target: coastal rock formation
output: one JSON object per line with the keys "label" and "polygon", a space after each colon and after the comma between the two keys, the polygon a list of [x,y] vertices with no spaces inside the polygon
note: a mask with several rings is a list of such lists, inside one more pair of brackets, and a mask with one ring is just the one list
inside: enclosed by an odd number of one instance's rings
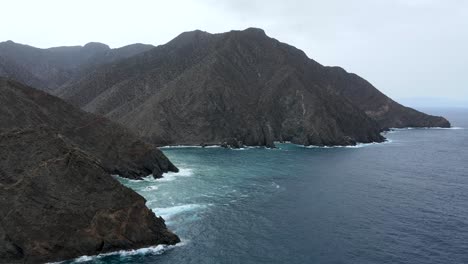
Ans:
{"label": "coastal rock formation", "polygon": [[[135,44],[115,49],[111,49],[107,45],[100,43],[92,42],[82,46],[57,47],[45,49],[36,48],[11,41],[0,42],[0,77],[12,78],[18,81],[33,87],[53,93],[54,90],[72,80],[93,71],[94,68],[102,64],[133,56],[153,48],[151,45],[139,44]],[[15,69],[14,74],[12,73],[12,69]],[[2,68],[7,70],[2,72]]]}
{"label": "coastal rock formation", "polygon": [[167,229],[162,218],[156,217],[152,211],[145,206],[145,199],[133,191],[125,187],[108,174],[107,170],[96,157],[87,152],[59,131],[43,126],[37,126],[30,129],[25,128],[8,130],[1,129],[0,138],[0,263],[42,263],[50,261],[58,261],[85,255],[91,255],[123,249],[132,249],[161,244],[176,244],[180,239]]}
{"label": "coastal rock formation", "polygon": [[54,129],[85,152],[97,158],[106,172],[128,178],[137,179],[151,174],[158,179],[165,172],[178,170],[165,156],[162,152],[153,145],[142,141],[127,129],[102,117],[82,111],[56,97],[8,79],[0,78],[0,130],[16,128],[32,128],[45,125]]}
{"label": "coastal rock formation", "polygon": [[246,30],[217,34],[196,31],[183,33],[168,43],[141,54],[100,67],[93,73],[61,89],[58,95],[71,103],[88,111],[104,115],[128,127],[143,137],[160,145],[187,144],[259,145],[272,146],[272,141],[281,140],[307,145],[352,145],[358,142],[379,142],[383,140],[380,133],[385,128],[395,126],[450,126],[445,119],[426,115],[398,105],[362,79],[345,71],[323,66],[307,57],[304,52],[267,36],[263,30],[252,28]]}

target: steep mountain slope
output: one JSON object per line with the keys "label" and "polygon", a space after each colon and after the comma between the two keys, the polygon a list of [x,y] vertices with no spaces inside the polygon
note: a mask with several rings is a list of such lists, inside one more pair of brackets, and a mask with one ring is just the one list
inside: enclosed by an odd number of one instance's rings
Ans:
{"label": "steep mountain slope", "polygon": [[167,229],[163,219],[156,217],[152,211],[146,207],[144,198],[122,185],[109,174],[97,158],[85,151],[54,129],[40,126],[30,129],[0,130],[0,263],[40,263],[63,260],[84,255],[92,255],[110,251],[137,248],[160,244],[174,244],[179,242],[179,238]]}
{"label": "steep mountain slope", "polygon": [[86,152],[100,160],[105,171],[129,178],[139,178],[152,173],[154,177],[159,177],[165,172],[178,170],[156,147],[141,140],[125,128],[104,118],[80,110],[56,97],[7,79],[0,78],[0,130],[16,128],[34,128],[40,126],[46,126],[52,128]]}
{"label": "steep mountain slope", "polygon": [[25,83],[27,83],[35,87],[45,87],[46,85],[43,80],[39,79],[26,69],[18,65],[14,62],[1,56],[0,57],[0,76],[3,77],[16,80],[20,80]]}
{"label": "steep mountain slope", "polygon": [[51,92],[74,78],[78,78],[83,74],[92,71],[97,65],[114,61],[124,58],[130,57],[153,48],[151,45],[135,44],[116,49],[110,49],[107,45],[100,43],[89,43],[83,46],[58,47],[46,49],[41,49],[8,41],[0,43],[0,55],[3,59],[4,68],[20,68],[23,74],[14,76],[0,72],[0,77],[12,77],[21,82],[39,89]]}
{"label": "steep mountain slope", "polygon": [[362,78],[354,74],[350,74],[338,67],[328,67],[330,78],[333,82],[333,87],[338,90],[340,94],[347,98],[364,111],[369,116],[378,122],[381,127],[386,128],[419,127],[450,127],[450,123],[445,118],[441,117],[431,116],[401,105],[385,95],[378,90],[371,84]]}
{"label": "steep mountain slope", "polygon": [[216,144],[227,143],[234,146],[242,144],[271,146],[274,140],[285,140],[307,145],[345,145],[363,142],[381,141],[380,130],[394,124],[401,126],[449,126],[445,119],[422,114],[415,115],[413,109],[397,108],[397,103],[391,104],[393,110],[376,115],[374,97],[361,95],[372,94],[383,102],[386,97],[373,87],[354,80],[354,75],[323,66],[307,57],[304,52],[269,37],[260,29],[251,28],[243,31],[233,31],[221,34],[211,34],[201,31],[185,32],[166,44],[139,55],[97,68],[94,72],[63,88],[58,95],[71,103],[91,112],[102,114],[125,125],[142,136],[158,144]]}

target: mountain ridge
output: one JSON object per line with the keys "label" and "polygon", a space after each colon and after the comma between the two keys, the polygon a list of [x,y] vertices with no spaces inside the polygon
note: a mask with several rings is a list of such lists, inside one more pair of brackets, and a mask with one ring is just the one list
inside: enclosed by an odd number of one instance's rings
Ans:
{"label": "mountain ridge", "polygon": [[[141,52],[146,51],[154,47],[151,45],[137,43],[114,49],[105,44],[97,42],[90,42],[82,46],[62,46],[43,49],[11,41],[0,42],[0,55],[3,59],[3,63],[8,66],[7,61],[16,64],[12,67],[20,67],[23,74],[32,76],[42,82],[33,82],[29,78],[17,80],[42,90],[52,92],[56,89],[72,79],[82,75],[94,69],[97,65],[132,56]],[[0,76],[14,78],[14,75],[1,74]]]}
{"label": "mountain ridge", "polygon": [[184,32],[167,43],[135,55],[98,65],[85,74],[70,79],[52,93],[89,112],[103,115],[128,127],[135,133],[158,145],[173,145],[186,144],[195,145],[218,144],[235,146],[248,145],[273,146],[272,142],[286,140],[305,145],[352,145],[358,142],[382,142],[380,132],[392,127],[451,126],[444,117],[434,117],[403,106],[389,98],[364,79],[341,68],[325,66],[308,57],[302,50],[269,37],[263,29],[249,28],[214,34],[199,30]]}
{"label": "mountain ridge", "polygon": [[[411,124],[405,120],[396,121],[411,110],[400,107],[369,84],[363,85],[359,76],[324,66],[308,57],[302,50],[267,36],[263,29],[249,28],[245,30],[213,34],[198,30],[181,33],[172,40],[149,51],[100,68],[94,73],[63,89],[59,96],[87,111],[101,114],[132,128],[134,132],[160,145],[195,144],[261,145],[272,146],[272,141],[285,140],[306,145],[346,145],[358,142],[379,142],[383,140],[379,132],[390,127]],[[364,104],[353,97],[353,87],[362,87],[362,93],[371,94],[365,98],[376,96],[398,111],[382,113],[383,117],[372,115],[376,110],[371,101]],[[425,125],[449,126],[448,122],[438,118],[416,113],[411,121],[427,118],[427,122],[414,122],[414,126]],[[276,106],[282,107],[284,113],[291,112],[277,120],[273,115]],[[243,130],[227,125],[231,121],[242,125]],[[289,99],[289,105],[279,102],[280,97]],[[296,117],[311,112],[315,114],[301,119]],[[254,105],[267,104],[262,108]],[[283,92],[289,88],[289,95]],[[235,101],[229,107],[229,100]],[[249,111],[241,111],[242,106]],[[198,115],[190,115],[196,111]],[[347,121],[353,120],[355,125]],[[173,109],[176,104],[179,109]]]}

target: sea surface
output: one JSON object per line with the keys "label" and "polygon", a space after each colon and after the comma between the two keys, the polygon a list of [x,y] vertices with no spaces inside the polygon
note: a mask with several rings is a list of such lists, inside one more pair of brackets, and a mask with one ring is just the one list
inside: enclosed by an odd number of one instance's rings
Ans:
{"label": "sea surface", "polygon": [[164,148],[164,152],[181,170],[179,174],[169,173],[159,180],[148,178],[143,181],[119,180],[145,197],[150,208],[165,219],[168,227],[181,237],[182,244],[171,247],[162,246],[95,257],[82,257],[74,261],[84,263],[256,263],[424,263],[459,264],[468,263],[468,109],[422,109],[427,112],[448,117],[455,129],[407,129],[392,131],[384,135],[390,140],[385,143],[332,148],[307,148],[291,144],[278,144],[278,149],[248,148],[239,151],[219,148]]}

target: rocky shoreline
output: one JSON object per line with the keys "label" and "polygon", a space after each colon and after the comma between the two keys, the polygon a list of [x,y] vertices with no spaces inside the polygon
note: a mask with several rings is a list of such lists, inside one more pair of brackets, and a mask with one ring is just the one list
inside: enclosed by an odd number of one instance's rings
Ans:
{"label": "rocky shoreline", "polygon": [[165,171],[179,171],[156,147],[140,140],[124,128],[105,119],[81,111],[54,97],[16,82],[0,78],[0,180],[0,263],[38,263],[68,259],[84,255],[91,255],[125,249],[132,249],[163,244],[171,245],[180,242],[179,238],[167,229],[163,219],[147,208],[145,199],[131,189],[125,187],[110,175],[116,173],[123,177],[138,179],[151,173],[160,178]]}

